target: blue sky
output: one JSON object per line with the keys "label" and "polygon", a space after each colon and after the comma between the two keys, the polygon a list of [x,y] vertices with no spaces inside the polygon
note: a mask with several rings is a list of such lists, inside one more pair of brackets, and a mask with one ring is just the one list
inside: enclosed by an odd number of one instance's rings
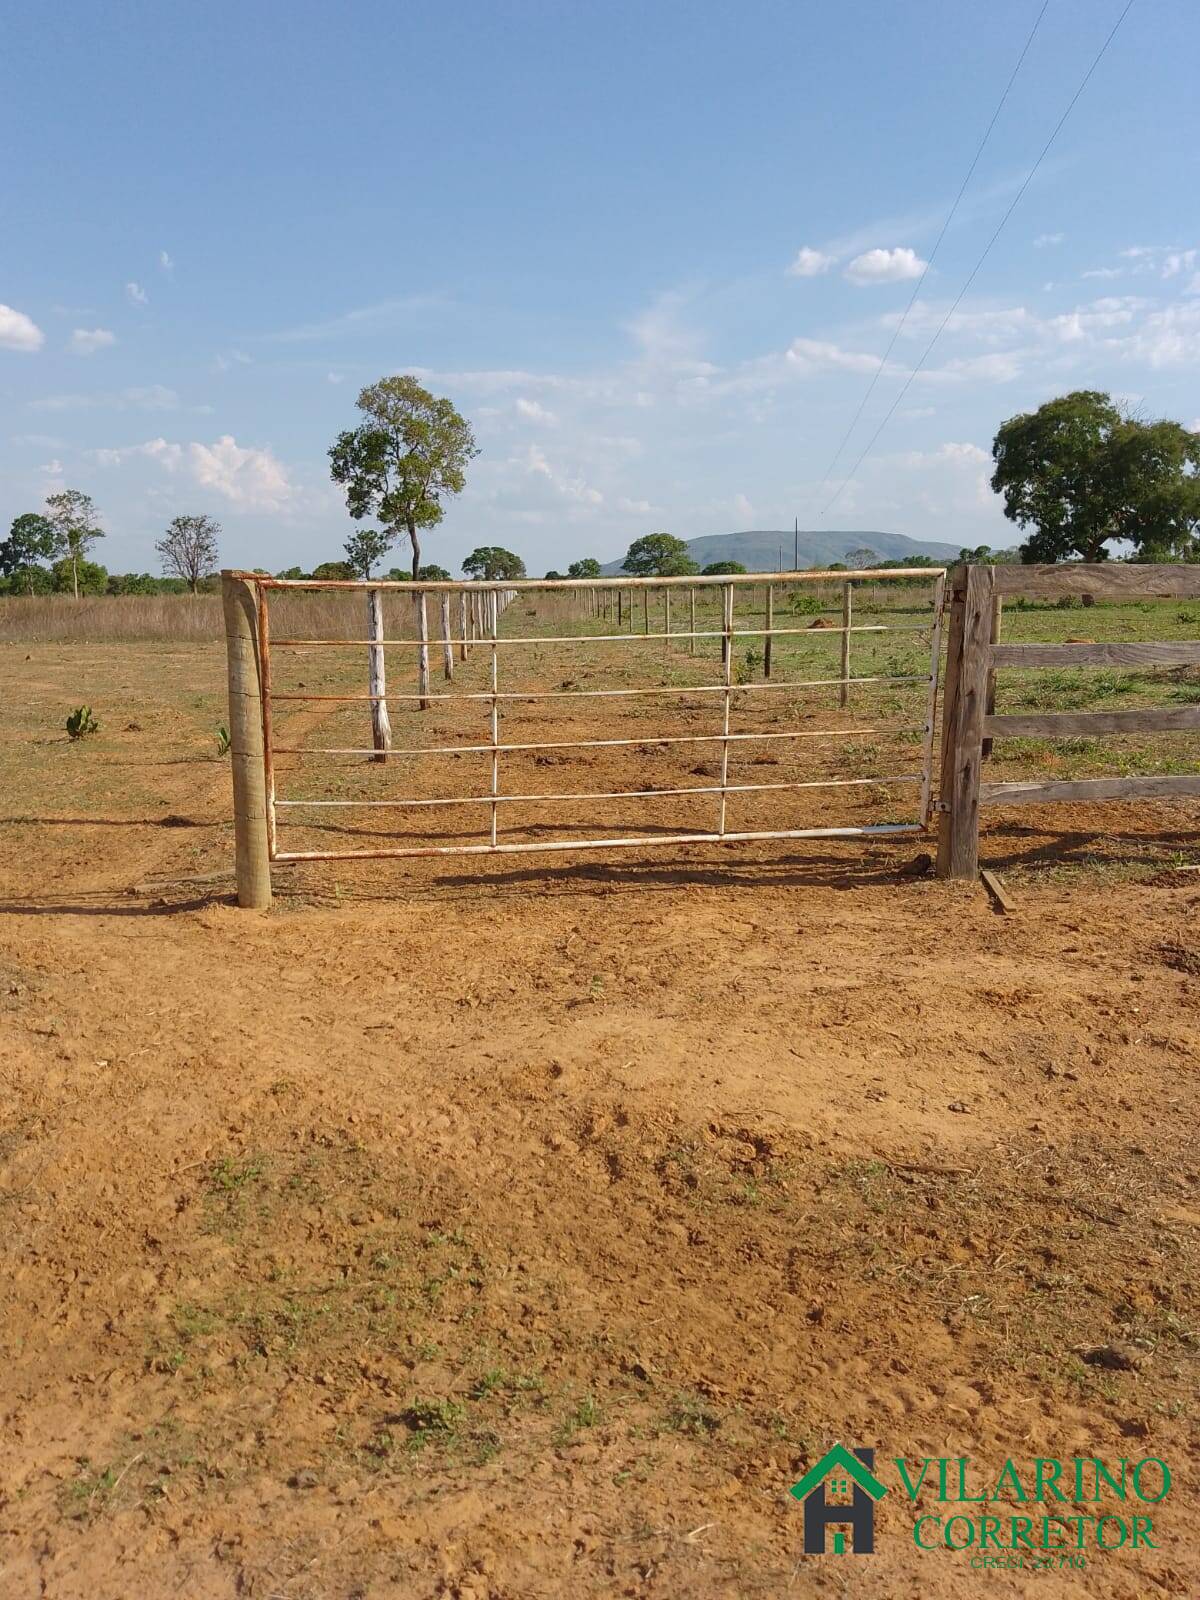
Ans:
{"label": "blue sky", "polygon": [[1200,11],[1190,0],[1139,0],[928,362],[873,450],[819,520],[959,289],[1122,8],[1123,0],[1053,0],[909,321],[835,474],[823,482],[1040,7],[1040,0],[679,3],[506,3],[103,5],[8,6],[0,96],[8,157],[0,218],[0,527],[64,484],[93,494],[109,534],[98,554],[112,570],[153,569],[153,543],[174,514],[204,510],[222,522],[225,562],[276,568],[337,557],[350,525],[325,458],[363,383],[413,370],[473,419],[482,452],[425,555],[455,569],[476,543],[509,544],[538,572],[584,554],[615,557],[639,534],[663,527],[684,537],[774,525],[874,528],[960,543],[1015,541],[986,485],[990,440],[1002,419],[1071,387],[1099,387],[1200,428],[1200,126],[1195,93]]}

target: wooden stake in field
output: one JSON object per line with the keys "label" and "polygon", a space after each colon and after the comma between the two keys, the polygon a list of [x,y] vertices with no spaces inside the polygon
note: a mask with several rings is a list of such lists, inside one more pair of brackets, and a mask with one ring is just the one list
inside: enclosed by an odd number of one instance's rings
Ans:
{"label": "wooden stake in field", "polygon": [[671,591],[668,587],[663,590],[664,600],[664,655],[668,655],[670,648],[671,624]]}
{"label": "wooden stake in field", "polygon": [[649,590],[645,588],[642,592],[643,604],[643,634],[649,634]]}
{"label": "wooden stake in field", "polygon": [[849,683],[851,659],[850,644],[853,610],[852,585],[849,581],[843,584],[842,613],[841,666],[841,682],[839,696],[839,703],[842,708],[848,707],[850,698]]}
{"label": "wooden stake in field", "polygon": [[454,664],[450,616],[450,600],[449,593],[445,591],[440,595],[440,619],[443,648],[443,664],[444,678],[449,681],[453,680]]}
{"label": "wooden stake in field", "polygon": [[417,599],[418,645],[418,676],[419,708],[423,710],[428,709],[429,679],[428,622],[426,595],[422,590]]}
{"label": "wooden stake in field", "polygon": [[982,746],[996,568],[969,565],[960,603],[957,594],[952,609],[948,661],[958,669],[949,673],[943,707],[945,731],[941,789],[943,812],[940,825],[937,861],[938,877],[974,880],[978,872],[978,832]]}
{"label": "wooden stake in field", "polygon": [[773,586],[767,583],[765,594],[765,624],[766,630],[764,642],[764,679],[770,679],[772,670],[773,618]]}
{"label": "wooden stake in field", "polygon": [[368,638],[373,641],[368,649],[369,691],[371,697],[372,744],[377,753],[372,759],[379,762],[386,762],[391,743],[391,732],[386,701],[385,654],[383,643],[385,633],[381,590],[369,588],[367,595]]}
{"label": "wooden stake in field", "polygon": [[696,592],[694,587],[689,589],[690,632],[691,636],[689,642],[689,653],[695,655],[697,650],[696,629]]}
{"label": "wooden stake in field", "polygon": [[468,627],[468,608],[466,592],[461,592],[459,598],[459,627],[460,631],[459,648],[459,659],[463,662],[467,661],[468,649],[467,645]]}
{"label": "wooden stake in field", "polygon": [[252,584],[223,572],[222,593],[227,648],[230,748],[233,788],[237,894],[239,907],[266,910],[272,905],[260,688],[260,667],[256,634],[256,602]]}

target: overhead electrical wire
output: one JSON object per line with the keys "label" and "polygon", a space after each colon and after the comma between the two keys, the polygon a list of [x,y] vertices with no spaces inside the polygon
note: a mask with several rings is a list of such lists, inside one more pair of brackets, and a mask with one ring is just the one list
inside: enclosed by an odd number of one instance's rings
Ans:
{"label": "overhead electrical wire", "polygon": [[1041,150],[1036,160],[988,241],[955,299],[886,413],[847,476],[821,510],[820,517],[824,517],[836,502],[859,470],[927,360],[940,337],[967,293],[1008,221],[1019,203],[1134,4],[1134,0],[1128,0]]}
{"label": "overhead electrical wire", "polygon": [[1042,5],[968,168],[906,307],[878,364],[859,405],[830,462],[817,489],[817,497],[824,490],[864,411],[901,333],[915,304],[938,251],[952,222],[1049,6],[1051,0],[1044,0]]}

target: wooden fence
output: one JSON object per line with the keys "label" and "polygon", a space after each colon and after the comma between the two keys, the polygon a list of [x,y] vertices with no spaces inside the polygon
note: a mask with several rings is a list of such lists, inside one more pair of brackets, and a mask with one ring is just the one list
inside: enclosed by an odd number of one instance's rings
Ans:
{"label": "wooden fence", "polygon": [[1200,706],[1081,713],[1075,712],[998,715],[994,713],[996,672],[1003,669],[1118,666],[1128,667],[1200,665],[1200,641],[1000,644],[999,629],[1004,597],[1051,598],[1078,596],[1086,600],[1181,599],[1200,598],[1200,565],[1107,564],[959,566],[949,576],[951,598],[944,694],[938,876],[973,880],[978,874],[979,807],[991,804],[1044,803],[1200,795],[1200,775],[1096,778],[1070,781],[984,782],[982,766],[993,737],[1051,737],[1156,732],[1194,732],[1200,728]]}

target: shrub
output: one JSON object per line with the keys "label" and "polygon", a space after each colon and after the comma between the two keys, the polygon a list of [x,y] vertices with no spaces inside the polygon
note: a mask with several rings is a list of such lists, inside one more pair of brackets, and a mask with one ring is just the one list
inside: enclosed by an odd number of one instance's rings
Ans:
{"label": "shrub", "polygon": [[93,715],[90,706],[83,705],[74,709],[66,718],[65,726],[70,740],[75,741],[98,733],[100,725]]}

